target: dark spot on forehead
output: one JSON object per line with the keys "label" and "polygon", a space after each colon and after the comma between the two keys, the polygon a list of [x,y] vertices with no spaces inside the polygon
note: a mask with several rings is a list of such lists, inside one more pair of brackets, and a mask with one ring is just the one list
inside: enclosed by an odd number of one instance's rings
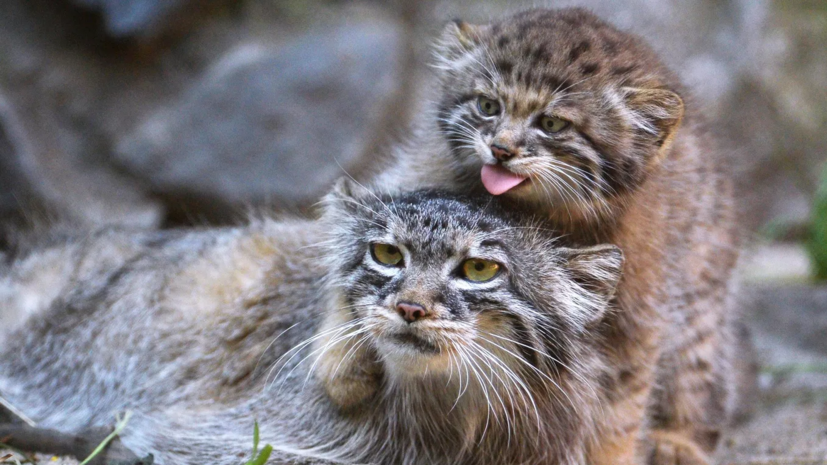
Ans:
{"label": "dark spot on forehead", "polygon": [[530,55],[531,59],[535,64],[543,62],[548,61],[545,48],[541,46],[537,46],[539,47],[534,48]]}
{"label": "dark spot on forehead", "polygon": [[600,70],[600,66],[598,63],[594,62],[588,62],[590,63],[583,64],[580,68],[581,73],[585,75],[592,75],[599,71]]}
{"label": "dark spot on forehead", "polygon": [[633,64],[629,64],[627,65],[623,65],[612,67],[611,74],[615,76],[621,76],[626,75],[637,69],[637,65]]}
{"label": "dark spot on forehead", "polygon": [[568,90],[572,87],[572,83],[568,79],[564,79],[560,81],[559,81],[555,87],[555,90],[564,91]]}
{"label": "dark spot on forehead", "polygon": [[570,50],[568,57],[569,63],[571,64],[578,60],[582,54],[590,50],[591,45],[588,41],[584,40],[580,42]]}
{"label": "dark spot on forehead", "polygon": [[503,48],[507,46],[510,42],[511,41],[510,37],[506,36],[507,35],[503,35],[498,38],[497,43],[498,47]]}
{"label": "dark spot on forehead", "polygon": [[510,61],[504,59],[500,59],[496,64],[497,67],[500,72],[504,74],[511,74],[513,70],[514,66],[514,64]]}
{"label": "dark spot on forehead", "polygon": [[611,55],[615,54],[618,50],[618,44],[615,40],[607,38],[602,44],[602,48],[604,52]]}

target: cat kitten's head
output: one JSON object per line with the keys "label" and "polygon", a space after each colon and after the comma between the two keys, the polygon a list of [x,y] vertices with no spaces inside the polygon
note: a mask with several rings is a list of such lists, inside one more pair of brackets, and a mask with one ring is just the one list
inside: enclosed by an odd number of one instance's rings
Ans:
{"label": "cat kitten's head", "polygon": [[374,348],[389,376],[399,378],[443,375],[475,362],[481,370],[500,364],[513,370],[546,373],[562,368],[553,364],[568,361],[573,345],[603,316],[620,277],[623,255],[615,246],[602,246],[585,249],[567,249],[554,245],[554,233],[536,222],[507,211],[492,197],[469,198],[435,192],[414,192],[393,198],[376,196],[363,190],[341,185],[328,199],[327,219],[334,228],[329,253],[340,321],[349,321],[355,338]]}
{"label": "cat kitten's head", "polygon": [[490,193],[524,200],[588,216],[604,214],[616,198],[634,190],[645,180],[648,170],[664,156],[683,115],[683,101],[675,91],[680,85],[645,43],[637,37],[619,31],[583,9],[550,10],[530,10],[488,25],[477,26],[458,21],[448,24],[437,49],[442,88],[437,107],[440,132],[451,147],[452,164],[462,173],[474,173]]}

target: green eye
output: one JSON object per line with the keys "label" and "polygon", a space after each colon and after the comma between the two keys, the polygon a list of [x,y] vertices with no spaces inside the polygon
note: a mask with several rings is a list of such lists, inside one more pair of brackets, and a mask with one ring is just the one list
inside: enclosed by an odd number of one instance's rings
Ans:
{"label": "green eye", "polygon": [[462,263],[462,273],[464,278],[472,282],[484,282],[489,281],[499,274],[500,266],[498,263],[492,261],[480,259],[469,259]]}
{"label": "green eye", "polygon": [[495,100],[490,99],[485,97],[479,97],[478,101],[478,105],[479,109],[483,114],[488,116],[492,116],[496,115],[500,113],[500,104]]}
{"label": "green eye", "polygon": [[540,125],[543,130],[549,133],[557,133],[568,127],[570,123],[567,121],[560,118],[555,117],[543,116],[540,121]]}
{"label": "green eye", "polygon": [[399,266],[403,259],[401,252],[398,248],[392,245],[379,243],[375,243],[371,245],[371,253],[374,259],[379,263],[388,266]]}

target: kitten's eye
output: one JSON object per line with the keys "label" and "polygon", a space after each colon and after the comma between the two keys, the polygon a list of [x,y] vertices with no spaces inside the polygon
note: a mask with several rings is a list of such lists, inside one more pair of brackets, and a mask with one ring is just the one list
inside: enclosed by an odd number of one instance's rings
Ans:
{"label": "kitten's eye", "polygon": [[497,101],[484,97],[479,97],[478,102],[478,106],[480,111],[485,115],[490,116],[494,116],[500,113],[500,105]]}
{"label": "kitten's eye", "polygon": [[500,265],[497,263],[492,261],[480,259],[469,259],[462,263],[462,276],[469,281],[476,282],[486,282],[496,277],[500,270]]}
{"label": "kitten's eye", "polygon": [[388,266],[400,266],[403,259],[401,252],[398,248],[392,245],[379,243],[371,244],[371,253],[374,259],[379,263]]}
{"label": "kitten's eye", "polygon": [[543,116],[540,121],[540,125],[543,130],[549,133],[557,133],[567,128],[570,124],[569,122],[560,118],[555,117]]}

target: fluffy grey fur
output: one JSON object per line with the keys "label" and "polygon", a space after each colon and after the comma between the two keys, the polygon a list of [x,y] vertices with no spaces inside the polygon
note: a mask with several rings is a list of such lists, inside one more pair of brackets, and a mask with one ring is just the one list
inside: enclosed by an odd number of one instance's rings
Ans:
{"label": "fluffy grey fur", "polygon": [[[62,241],[18,254],[0,279],[0,393],[42,426],[68,431],[112,423],[115,412],[131,409],[136,413],[122,436],[124,444],[139,453],[153,452],[160,464],[238,464],[249,451],[253,420],[261,424],[262,442],[275,445],[274,463],[493,464],[582,464],[593,418],[599,417],[602,394],[595,390],[604,368],[594,335],[620,276],[622,256],[612,245],[578,250],[555,247],[553,231],[503,211],[495,201],[420,192],[384,199],[342,187],[329,197],[324,217],[317,221],[261,221],[242,228],[189,232],[133,233],[110,231]],[[358,341],[373,359],[342,358],[343,364],[372,363],[379,367],[379,391],[356,409],[343,411],[331,402],[313,369],[326,350],[343,340]],[[429,295],[436,316],[423,323],[404,324],[394,312],[395,298],[413,290]],[[483,283],[472,283],[457,274],[457,266],[469,256],[495,260],[503,267],[496,277]],[[381,268],[369,251],[372,241],[398,245],[406,254],[402,265],[393,270]]]}

